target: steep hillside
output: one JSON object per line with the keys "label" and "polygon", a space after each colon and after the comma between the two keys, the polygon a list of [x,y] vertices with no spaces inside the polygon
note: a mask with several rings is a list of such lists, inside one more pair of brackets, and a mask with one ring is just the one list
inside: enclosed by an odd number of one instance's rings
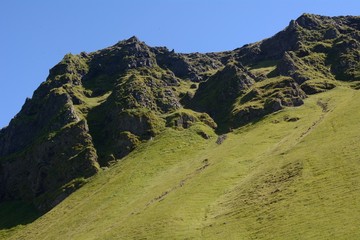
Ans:
{"label": "steep hillside", "polygon": [[[116,165],[98,174],[87,184],[66,199],[50,212],[29,225],[15,228],[12,232],[4,232],[9,239],[157,239],[185,239],[189,238],[202,239],[249,239],[253,238],[270,239],[341,239],[358,238],[360,234],[355,223],[359,221],[360,204],[357,200],[359,198],[360,168],[358,161],[360,150],[358,143],[360,132],[358,108],[360,93],[347,87],[339,87],[334,90],[309,97],[303,106],[296,108],[288,108],[261,121],[238,129],[228,135],[221,145],[215,143],[217,138],[211,129],[199,123],[185,130],[167,130],[137,149]],[[205,128],[211,139],[207,140],[196,134]]]}
{"label": "steep hillside", "polygon": [[0,236],[11,239],[216,239],[248,239],[257,238],[280,239],[312,238],[319,239],[359,238],[360,233],[352,223],[359,221],[360,206],[357,202],[360,176],[356,157],[360,156],[357,106],[360,101],[360,17],[328,17],[304,14],[271,38],[227,52],[180,54],[163,47],[151,47],[134,37],[93,53],[67,54],[61,62],[51,69],[49,75],[6,128],[0,129]]}

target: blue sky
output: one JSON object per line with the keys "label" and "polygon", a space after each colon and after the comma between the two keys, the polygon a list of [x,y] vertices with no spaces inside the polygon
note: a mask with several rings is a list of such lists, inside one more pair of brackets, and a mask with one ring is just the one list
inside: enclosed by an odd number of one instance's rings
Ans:
{"label": "blue sky", "polygon": [[269,37],[286,27],[291,19],[295,19],[305,12],[332,16],[341,15],[360,15],[360,0],[354,0],[248,0],[103,0],[61,0],[56,1],[42,0],[1,0],[0,5],[0,104],[0,128],[6,126],[14,115],[21,109],[26,97],[31,97],[33,92],[47,76],[49,69],[62,59],[65,54],[70,52],[76,54],[82,51],[91,52],[114,44],[118,41],[135,35],[151,46],[165,46],[178,52],[205,52],[229,50]]}

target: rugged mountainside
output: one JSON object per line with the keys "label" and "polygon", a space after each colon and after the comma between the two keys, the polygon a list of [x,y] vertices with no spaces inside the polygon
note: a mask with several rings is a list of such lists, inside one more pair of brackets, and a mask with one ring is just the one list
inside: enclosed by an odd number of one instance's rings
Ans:
{"label": "rugged mountainside", "polygon": [[257,121],[268,114],[290,107],[300,106],[308,96],[335,88],[342,82],[354,82],[353,87],[358,88],[357,82],[360,78],[360,17],[328,17],[304,14],[279,33],[268,39],[227,52],[180,54],[163,47],[150,47],[135,37],[122,41],[108,48],[91,53],[82,53],[78,55],[67,54],[61,62],[51,69],[48,77],[25,103],[21,110],[12,120],[9,126],[0,130],[0,202],[19,200],[31,202],[43,212],[52,208],[85,183],[89,177],[101,171],[168,128],[174,128],[180,131],[194,125],[201,126],[195,132],[204,139],[211,139],[212,134],[208,127],[215,129],[218,134],[227,133],[246,124]]}

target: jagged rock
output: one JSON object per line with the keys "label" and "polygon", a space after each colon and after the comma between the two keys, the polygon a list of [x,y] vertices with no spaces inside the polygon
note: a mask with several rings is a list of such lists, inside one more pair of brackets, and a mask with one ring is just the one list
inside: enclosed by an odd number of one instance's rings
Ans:
{"label": "jagged rock", "polygon": [[[292,107],[299,106],[303,104],[303,99],[306,98],[306,95],[297,83],[293,79],[289,78],[283,78],[282,80],[264,85],[261,89],[251,89],[248,93],[244,95],[240,102],[245,105],[234,110],[231,114],[230,121],[230,126],[235,128],[250,122],[255,121],[266,115],[280,110],[286,107]],[[254,101],[254,104],[248,104]]]}
{"label": "jagged rock", "polygon": [[201,122],[205,124],[214,129],[218,126],[217,125],[214,121],[208,114],[204,113],[198,113],[187,109],[185,110],[180,110],[173,113],[169,115],[166,119],[167,122],[166,126],[170,127],[179,128],[184,128],[184,129],[188,128],[192,125],[197,122]]}
{"label": "jagged rock", "polygon": [[157,52],[156,50],[157,60],[159,66],[169,69],[178,77],[183,78],[188,78],[193,81],[197,81],[197,76],[194,69],[191,66],[184,56],[180,54],[176,54],[176,53],[165,50],[166,51],[161,51]]}
{"label": "jagged rock", "polygon": [[27,100],[18,115],[10,122],[9,127],[3,130],[3,134],[0,140],[0,158],[9,155],[26,147],[37,138],[40,136],[45,127],[48,131],[56,131],[62,126],[66,125],[74,121],[79,120],[72,105],[71,99],[69,95],[65,93],[54,91],[49,93],[47,98],[42,102]]}
{"label": "jagged rock", "polygon": [[255,82],[251,75],[242,66],[238,66],[234,64],[229,64],[222,70],[218,72],[211,77],[205,82],[200,84],[198,89],[195,95],[191,100],[189,106],[197,111],[203,112],[207,112],[217,123],[220,119],[224,119],[228,115],[235,100],[239,96],[241,92],[247,89]]}
{"label": "jagged rock", "polygon": [[176,77],[173,72],[169,71],[165,72],[168,74],[163,74],[161,79],[168,85],[166,86],[179,86],[180,84],[180,82]]}
{"label": "jagged rock", "polygon": [[326,31],[324,35],[324,38],[327,39],[334,39],[338,37],[339,35],[339,33],[336,28],[331,28],[327,30]]}
{"label": "jagged rock", "polygon": [[168,83],[163,81],[164,75],[159,76],[159,80],[156,76],[151,76],[151,72],[143,71],[145,72],[134,72],[130,76],[126,76],[122,81],[123,83],[116,86],[111,96],[114,100],[119,106],[124,109],[131,109],[140,107],[150,109],[155,111],[166,112],[180,108],[181,104],[174,93],[174,91],[170,88]]}
{"label": "jagged rock", "polygon": [[301,63],[299,63],[299,59],[294,52],[285,52],[283,57],[279,62],[277,66],[277,70],[279,74],[285,76],[289,76],[295,79],[298,84],[301,84],[306,81],[310,79],[299,72],[301,68]]}
{"label": "jagged rock", "polygon": [[19,199],[41,199],[44,194],[48,195],[46,201],[49,205],[42,203],[37,206],[43,210],[48,210],[52,202],[57,196],[56,192],[64,185],[68,182],[76,178],[83,177],[88,177],[94,174],[98,171],[97,156],[92,144],[85,121],[80,121],[45,139],[40,140],[19,155],[14,155],[1,163],[1,179],[2,191],[0,194],[2,200]]}
{"label": "jagged rock", "polygon": [[129,69],[145,67],[151,67],[157,65],[155,56],[150,49],[145,43],[139,41],[135,36],[129,39],[119,42],[113,46],[97,52],[90,54],[88,62],[89,68],[89,72],[86,77],[86,79],[92,79],[98,76],[103,75],[113,75],[117,73],[125,71]]}
{"label": "jagged rock", "polygon": [[328,82],[324,81],[326,82],[305,82],[305,83],[301,85],[301,88],[305,93],[310,95],[313,94],[324,92],[328,90],[330,90],[336,87],[337,86],[333,83]]}
{"label": "jagged rock", "polygon": [[300,26],[304,28],[313,30],[317,30],[323,27],[320,20],[319,22],[319,18],[321,16],[309,14],[303,14],[303,15],[299,17],[296,21],[298,24]]}
{"label": "jagged rock", "polygon": [[257,120],[262,117],[266,115],[266,112],[263,107],[253,106],[248,106],[246,107],[245,107],[233,114],[232,119],[232,124],[230,124],[234,127],[237,127],[253,121]]}
{"label": "jagged rock", "polygon": [[225,134],[223,134],[219,136],[218,137],[216,141],[216,144],[220,145],[221,144],[227,139],[227,135]]}
{"label": "jagged rock", "polygon": [[342,41],[334,45],[328,55],[333,57],[327,61],[331,64],[331,70],[334,75],[336,79],[348,81],[360,80],[360,74],[358,70],[360,67],[360,44],[357,40],[353,39],[349,39],[349,37],[344,37]]}
{"label": "jagged rock", "polygon": [[203,78],[202,75],[209,70],[218,69],[223,66],[217,55],[211,54],[201,54],[197,53],[191,54],[181,54],[170,51],[166,48],[158,48],[160,47],[152,49],[156,56],[156,60],[160,67],[171,70],[177,77],[190,80],[194,82],[198,82],[204,79]]}
{"label": "jagged rock", "polygon": [[125,156],[130,152],[143,140],[147,140],[156,135],[164,125],[163,120],[153,111],[142,108],[127,108],[127,106],[117,102],[118,99],[114,96],[110,96],[107,101],[100,105],[96,108],[89,112],[89,124],[90,132],[93,137],[94,145],[99,155],[99,162],[102,167],[108,165],[109,156],[113,155],[117,160]]}
{"label": "jagged rock", "polygon": [[296,57],[293,52],[285,52],[281,60],[277,66],[277,69],[280,75],[289,76],[294,74],[299,69],[296,65],[294,58],[295,57]]}
{"label": "jagged rock", "polygon": [[197,85],[195,84],[191,84],[190,88],[192,89],[196,89],[197,87]]}

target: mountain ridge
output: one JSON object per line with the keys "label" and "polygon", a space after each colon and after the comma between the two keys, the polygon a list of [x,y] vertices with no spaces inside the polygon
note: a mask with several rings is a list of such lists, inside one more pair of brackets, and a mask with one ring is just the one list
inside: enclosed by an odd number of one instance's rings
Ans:
{"label": "mountain ridge", "polygon": [[353,88],[357,88],[360,77],[360,18],[355,16],[337,17],[304,14],[293,21],[282,31],[267,39],[229,51],[213,53],[176,53],[164,47],[149,47],[135,36],[104,49],[90,53],[68,54],[50,70],[48,77],[25,103],[21,110],[11,121],[9,126],[0,130],[0,202],[18,200],[31,202],[42,212],[48,211],[86,183],[88,178],[102,171],[170,127],[181,131],[197,125],[196,134],[206,140],[212,139],[212,128],[219,134],[226,134],[238,128],[258,121],[268,115],[290,107],[301,106],[309,96],[336,88],[343,82],[354,82]]}

